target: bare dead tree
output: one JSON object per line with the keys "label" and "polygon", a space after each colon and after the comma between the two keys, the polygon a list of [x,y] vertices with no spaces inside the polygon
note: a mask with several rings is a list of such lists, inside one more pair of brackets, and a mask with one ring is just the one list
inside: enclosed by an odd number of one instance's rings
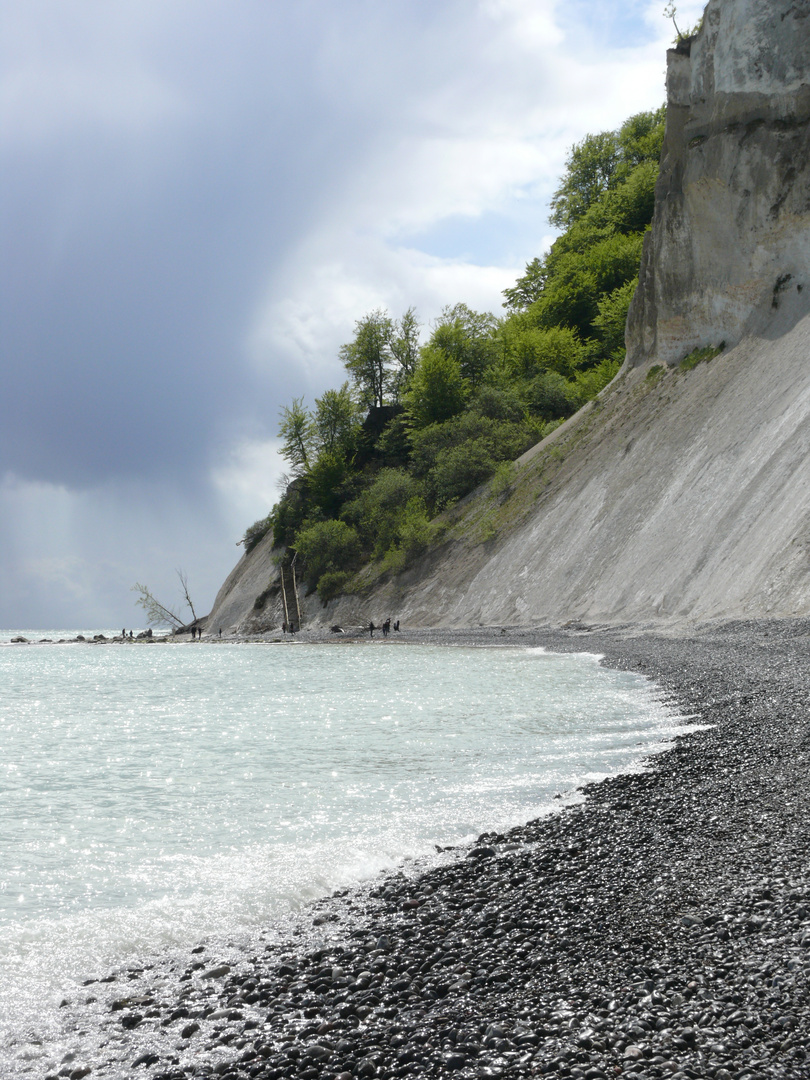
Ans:
{"label": "bare dead tree", "polygon": [[156,599],[147,586],[137,583],[131,589],[138,594],[137,605],[142,607],[146,613],[147,623],[151,626],[159,626],[168,625],[175,629],[179,629],[183,624],[179,616]]}
{"label": "bare dead tree", "polygon": [[[131,589],[139,595],[136,604],[145,610],[147,618],[147,623],[151,626],[169,626],[176,631],[185,625],[183,619],[174,611],[157,599],[148,587],[137,582]],[[185,601],[192,614],[192,622],[197,622],[196,612],[189,593],[187,575],[180,568],[176,572],[180,581]]]}

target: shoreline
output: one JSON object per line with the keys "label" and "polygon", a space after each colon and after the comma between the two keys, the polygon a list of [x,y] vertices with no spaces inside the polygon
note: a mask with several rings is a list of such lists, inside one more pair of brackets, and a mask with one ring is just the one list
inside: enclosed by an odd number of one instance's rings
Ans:
{"label": "shoreline", "polygon": [[[396,873],[312,904],[289,939],[268,944],[263,955],[225,964],[204,946],[178,978],[185,989],[169,1001],[150,989],[150,972],[138,973],[124,987],[113,985],[88,1044],[108,1041],[108,1058],[93,1063],[92,1076],[146,1075],[155,1080],[183,1080],[187,1077],[330,1078],[425,1076],[488,1077],[567,1076],[594,1080],[621,1075],[730,1080],[810,1076],[810,816],[808,812],[810,623],[807,619],[718,624],[683,637],[620,629],[407,631],[395,640],[428,644],[540,646],[559,652],[598,652],[609,667],[639,672],[653,679],[681,712],[713,727],[676,737],[671,748],[653,756],[645,772],[622,774],[584,788],[585,800],[501,835],[487,834],[459,857],[415,875]],[[90,1076],[79,1052],[69,1070],[50,1075]]]}

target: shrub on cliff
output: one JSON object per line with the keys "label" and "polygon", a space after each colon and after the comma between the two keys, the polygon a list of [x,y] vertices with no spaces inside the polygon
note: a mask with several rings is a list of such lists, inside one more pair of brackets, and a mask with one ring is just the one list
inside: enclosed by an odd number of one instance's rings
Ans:
{"label": "shrub on cliff", "polygon": [[343,520],[326,520],[313,523],[299,530],[295,538],[295,548],[299,556],[303,560],[305,577],[311,590],[315,589],[325,574],[336,571],[349,572],[358,565],[361,551],[360,540],[355,530]]}

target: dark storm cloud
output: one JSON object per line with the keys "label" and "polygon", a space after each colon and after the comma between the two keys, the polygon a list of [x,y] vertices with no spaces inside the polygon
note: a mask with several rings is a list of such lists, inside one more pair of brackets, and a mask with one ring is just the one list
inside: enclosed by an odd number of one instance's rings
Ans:
{"label": "dark storm cloud", "polygon": [[2,346],[4,390],[0,404],[0,470],[81,487],[115,475],[194,470],[207,434],[238,410],[260,411],[261,397],[295,389],[288,372],[280,371],[272,387],[257,386],[244,354],[244,334],[270,262],[280,259],[378,124],[379,98],[367,98],[365,83],[379,78],[380,47],[347,87],[346,55],[381,27],[354,21],[367,5],[347,5],[341,23],[323,23],[320,5],[201,4],[146,8],[144,21],[155,36],[145,42],[143,24],[132,38],[132,13],[116,22],[112,7],[98,26],[95,3],[62,7],[58,30],[30,24],[38,75],[50,81],[21,111],[16,130],[3,144],[2,263]]}

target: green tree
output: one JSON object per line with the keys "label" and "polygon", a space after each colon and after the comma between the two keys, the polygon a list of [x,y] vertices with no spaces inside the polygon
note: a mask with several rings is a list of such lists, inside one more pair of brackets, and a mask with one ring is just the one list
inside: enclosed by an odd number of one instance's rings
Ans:
{"label": "green tree", "polygon": [[548,273],[545,261],[536,257],[526,265],[524,274],[516,281],[515,285],[502,291],[506,301],[504,305],[508,310],[517,311],[525,309],[541,296],[547,281]]}
{"label": "green tree", "polygon": [[445,307],[435,325],[429,344],[456,360],[462,375],[472,386],[476,386],[482,379],[487,368],[497,360],[499,355],[499,345],[496,335],[499,324],[497,319],[489,313],[477,312],[460,302],[452,307]]}
{"label": "green tree", "polygon": [[504,362],[510,372],[519,377],[530,378],[543,371],[553,371],[565,376],[572,376],[585,359],[585,352],[577,331],[566,326],[553,325],[547,328],[532,326],[529,320],[517,317],[508,321],[504,329]]}
{"label": "green tree", "polygon": [[303,405],[303,397],[293,399],[292,405],[281,409],[281,422],[279,428],[279,436],[283,441],[280,453],[290,465],[294,476],[301,476],[308,470],[311,456],[315,449],[315,427],[311,413]]}
{"label": "green tree", "polygon": [[355,323],[355,339],[340,348],[340,356],[355,385],[360,403],[366,408],[382,407],[393,394],[395,385],[394,372],[394,360],[391,348],[394,325],[387,312],[377,309]]}
{"label": "green tree", "polygon": [[350,391],[348,383],[344,382],[339,390],[327,390],[320,398],[316,398],[316,407],[313,423],[318,453],[342,454],[346,458],[350,457],[355,448],[360,428],[360,418],[358,406]]}
{"label": "green tree", "polygon": [[344,498],[342,487],[348,472],[348,464],[342,453],[338,451],[325,449],[320,452],[308,471],[306,482],[308,503],[327,517],[337,515]]}
{"label": "green tree", "polygon": [[423,348],[419,363],[410,382],[409,388],[405,395],[405,406],[408,419],[413,427],[420,428],[449,419],[463,410],[466,394],[466,388],[459,361],[453,356],[433,345],[428,345]]}
{"label": "green tree", "polygon": [[567,228],[584,213],[609,187],[620,158],[618,138],[616,132],[603,132],[595,135],[588,135],[570,150],[566,163],[566,173],[562,183],[552,197],[550,223],[560,228]]}
{"label": "green tree", "polygon": [[566,163],[566,171],[560,186],[552,197],[550,223],[560,228],[569,228],[600,200],[605,193],[627,179],[630,172],[643,161],[658,163],[663,139],[665,120],[665,106],[660,109],[637,114],[626,121],[618,130],[589,135],[571,148]]}
{"label": "green tree", "polygon": [[624,356],[625,327],[630,303],[637,287],[637,279],[634,277],[601,298],[598,303],[598,313],[594,319],[594,326],[600,340],[604,354],[615,359]]}
{"label": "green tree", "polygon": [[306,578],[311,588],[316,588],[321,577],[328,572],[337,571],[348,572],[358,565],[361,550],[359,538],[355,530],[345,522],[340,520],[324,520],[304,527],[297,533],[293,546],[304,561]]}
{"label": "green tree", "polygon": [[419,358],[419,334],[420,326],[417,319],[415,309],[411,306],[395,325],[390,345],[391,354],[397,366],[394,382],[397,399],[399,397],[416,369]]}

